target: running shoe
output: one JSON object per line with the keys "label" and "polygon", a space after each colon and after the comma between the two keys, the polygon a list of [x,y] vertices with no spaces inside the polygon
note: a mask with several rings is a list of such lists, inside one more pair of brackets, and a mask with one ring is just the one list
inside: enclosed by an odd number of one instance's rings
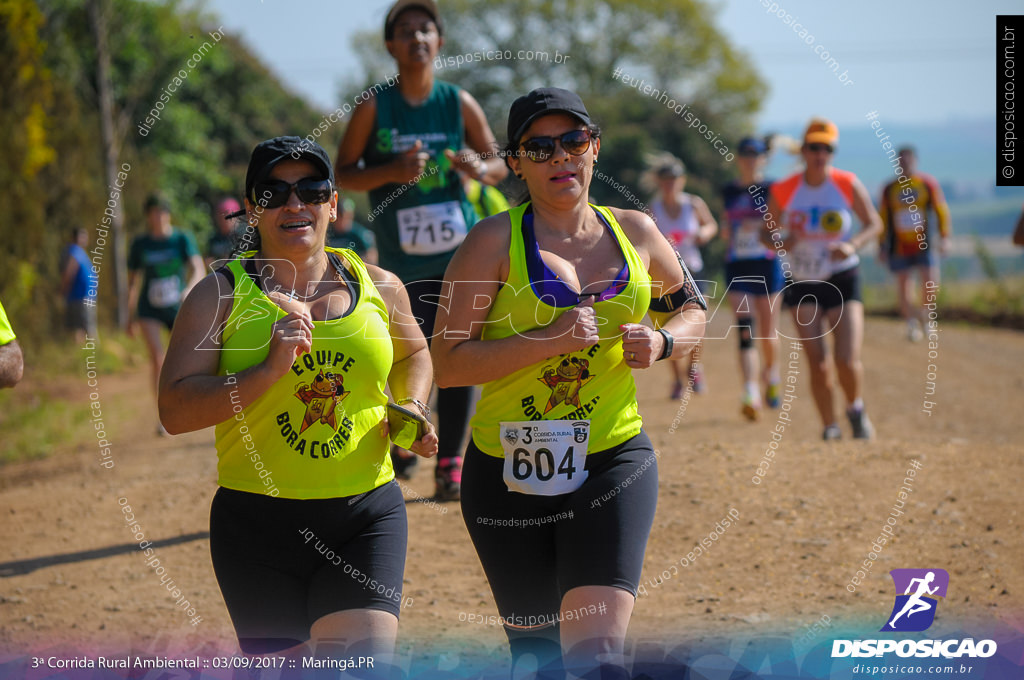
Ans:
{"label": "running shoe", "polygon": [[684,384],[678,380],[674,382],[673,388],[670,394],[670,400],[678,400],[682,397],[684,388]]}
{"label": "running shoe", "polygon": [[761,404],[756,400],[755,396],[747,392],[742,399],[741,413],[750,421],[754,422],[759,419]]}
{"label": "running shoe", "polygon": [[435,471],[435,499],[443,501],[459,500],[461,485],[461,458],[446,458],[438,459]]}
{"label": "running shoe", "polygon": [[873,439],[875,432],[874,427],[863,409],[848,409],[847,416],[850,422],[854,439]]}
{"label": "running shoe", "polygon": [[396,478],[403,480],[411,480],[415,472],[418,461],[418,456],[399,447],[392,445],[390,454],[394,471]]}
{"label": "running shoe", "polygon": [[694,393],[699,394],[706,392],[707,387],[703,378],[702,371],[696,367],[692,367],[689,371],[688,377]]}
{"label": "running shoe", "polygon": [[920,322],[916,319],[912,319],[907,321],[907,336],[909,341],[914,342],[919,342],[923,340],[924,336]]}
{"label": "running shoe", "polygon": [[823,434],[823,441],[840,440],[842,437],[841,429],[838,424],[832,424],[825,427]]}
{"label": "running shoe", "polygon": [[780,384],[777,382],[770,382],[766,388],[766,395],[765,400],[769,408],[776,409],[780,407],[781,403],[781,393]]}

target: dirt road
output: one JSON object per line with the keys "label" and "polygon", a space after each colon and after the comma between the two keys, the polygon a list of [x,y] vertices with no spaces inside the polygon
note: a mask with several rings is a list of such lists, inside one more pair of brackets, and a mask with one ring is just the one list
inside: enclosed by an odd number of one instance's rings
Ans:
{"label": "dirt road", "polygon": [[[645,426],[659,452],[660,491],[658,512],[645,559],[644,588],[631,623],[632,638],[678,638],[771,631],[796,635],[826,615],[833,627],[880,626],[892,603],[891,568],[942,567],[951,574],[950,590],[935,626],[964,626],[972,622],[998,622],[1024,630],[1024,563],[1021,489],[1024,467],[1021,426],[1024,374],[1020,367],[1024,334],[943,325],[935,357],[929,360],[927,345],[906,343],[899,322],[872,319],[867,324],[865,356],[868,407],[880,436],[871,443],[847,439],[823,444],[801,355],[794,364],[796,385],[789,421],[777,421],[774,413],[752,425],[739,417],[735,340],[707,340],[704,355],[710,392],[677,402],[668,400],[667,366],[637,374]],[[105,469],[93,441],[40,461],[10,465],[0,470],[0,648],[16,655],[56,643],[99,652],[158,647],[234,651],[232,629],[213,574],[205,535],[215,476],[212,430],[171,438],[156,437],[144,372],[102,378],[100,384],[114,467]],[[439,506],[409,502],[410,539],[404,594],[413,601],[400,620],[402,646],[463,645],[500,654],[504,638],[500,626],[466,623],[469,614],[496,614],[489,589],[467,536],[457,502]],[[194,626],[139,553],[122,517],[121,504],[130,504],[161,564],[201,619]],[[912,462],[919,461],[903,513],[865,580],[851,593],[847,588],[893,508]],[[432,493],[432,476],[423,470],[405,488],[409,500]],[[752,483],[778,423],[786,425],[760,484]],[[718,536],[701,555],[687,555],[714,530]],[[739,521],[718,535],[715,526],[732,511]],[[928,364],[933,364],[935,394],[925,398]],[[714,321],[710,335],[722,335],[725,310]],[[787,376],[791,343],[784,341],[783,378]]]}

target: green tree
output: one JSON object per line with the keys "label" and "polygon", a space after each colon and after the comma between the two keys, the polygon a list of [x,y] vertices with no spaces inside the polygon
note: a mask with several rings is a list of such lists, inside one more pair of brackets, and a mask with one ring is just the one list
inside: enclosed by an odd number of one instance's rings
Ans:
{"label": "green tree", "polygon": [[[576,90],[585,98],[621,96],[622,84],[612,77],[617,67],[670,93],[680,102],[706,101],[708,112],[728,123],[745,124],[758,107],[766,88],[743,55],[735,50],[712,22],[713,11],[700,0],[491,0],[484,9],[475,0],[448,0],[442,7],[445,37],[437,76],[469,89],[481,103],[491,120],[504,120],[512,97],[536,87],[552,84]],[[362,32],[354,42],[370,84],[395,70],[384,48],[380,30]],[[458,66],[445,66],[443,57],[500,51],[505,57]]]}
{"label": "green tree", "polygon": [[[690,112],[731,147],[748,131],[767,89],[744,54],[736,50],[715,26],[712,7],[700,0],[491,0],[484,6],[474,0],[447,0],[442,7],[445,43],[435,64],[436,76],[464,87],[480,101],[500,141],[504,141],[508,108],[514,98],[538,86],[558,86],[578,91],[602,131],[601,173],[624,185],[645,204],[650,197],[640,184],[646,152],[665,150],[682,158],[691,172],[687,189],[702,195],[715,210],[722,207],[717,190],[732,174],[731,164],[684,116]],[[365,70],[365,82],[348,87],[342,96],[349,101],[356,91],[394,72],[394,64],[385,50],[380,29],[360,33],[353,44]],[[628,208],[639,207],[607,182],[594,181],[591,188],[593,201]],[[687,110],[681,115],[658,99],[621,80],[624,74],[651,86]],[[486,60],[488,53],[502,56]]]}
{"label": "green tree", "polygon": [[24,312],[44,302],[38,289],[39,269],[46,256],[48,242],[45,232],[39,228],[46,220],[45,203],[37,191],[41,172],[55,161],[57,153],[50,138],[50,131],[58,122],[52,116],[54,92],[52,75],[44,60],[45,44],[39,33],[45,19],[32,0],[0,0],[0,87],[4,102],[0,109],[0,156],[5,160],[0,165],[0,214],[4,215],[0,232],[5,247],[0,250],[0,286],[2,301],[10,316],[20,322],[14,329],[21,335],[29,335],[46,327],[44,320],[34,319]]}
{"label": "green tree", "polygon": [[[321,114],[289,91],[232,35],[219,36],[217,18],[178,1],[106,0],[114,135],[118,162],[131,164],[131,174],[122,195],[129,237],[143,230],[142,204],[147,193],[161,188],[172,200],[175,224],[193,230],[202,242],[212,227],[210,208],[222,192],[241,197],[245,169],[253,146],[262,139],[282,134],[307,135],[321,119]],[[0,292],[19,334],[31,340],[54,336],[60,329],[57,271],[59,256],[71,227],[82,226],[95,235],[110,193],[104,176],[97,76],[97,49],[85,3],[80,0],[0,0],[0,124],[6,132],[0,139],[0,180],[5,188],[0,203],[5,218],[0,227],[5,247],[0,253]],[[115,264],[109,241],[103,259],[100,292],[101,321],[111,320],[115,303],[110,274]],[[188,74],[169,98],[146,136],[139,133],[139,126],[181,69]]]}

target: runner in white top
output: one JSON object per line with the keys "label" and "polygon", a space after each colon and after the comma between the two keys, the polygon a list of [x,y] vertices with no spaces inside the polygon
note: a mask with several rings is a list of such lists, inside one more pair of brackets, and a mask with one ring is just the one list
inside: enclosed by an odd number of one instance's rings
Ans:
{"label": "runner in white top", "polygon": [[[829,121],[814,118],[808,126],[801,149],[806,169],[772,185],[769,213],[782,216],[785,233],[781,236],[788,251],[795,282],[784,289],[784,303],[790,308],[809,361],[812,391],[825,428],[823,438],[828,440],[841,438],[833,402],[831,377],[828,369],[826,335],[833,335],[836,373],[848,403],[847,414],[855,438],[871,439],[874,429],[864,410],[862,395],[863,369],[860,358],[864,325],[857,251],[878,237],[883,225],[863,184],[852,173],[833,168],[831,162],[839,136],[837,127]],[[853,227],[854,214],[863,226],[856,234]]]}
{"label": "runner in white top", "polygon": [[[655,180],[659,194],[651,201],[651,211],[657,225],[676,250],[704,293],[705,287],[700,280],[703,262],[699,247],[710,241],[718,233],[718,225],[704,200],[698,196],[684,192],[686,181],[686,170],[682,161],[669,153],[663,153],[652,157],[649,161],[648,177]],[[702,393],[706,386],[699,359],[703,344],[699,345],[683,359],[670,359],[674,381],[670,399],[680,399],[684,393],[684,375],[688,384],[695,393]],[[684,360],[687,364],[684,372],[681,365]]]}

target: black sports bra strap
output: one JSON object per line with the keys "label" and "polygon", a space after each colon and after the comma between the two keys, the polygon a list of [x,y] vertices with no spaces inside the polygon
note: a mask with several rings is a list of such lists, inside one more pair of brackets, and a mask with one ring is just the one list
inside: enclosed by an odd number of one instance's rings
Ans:
{"label": "black sports bra strap", "polygon": [[347,316],[355,310],[360,292],[360,284],[357,278],[343,265],[339,256],[333,252],[328,252],[328,257],[341,279],[346,285],[349,291],[351,300],[349,308],[343,316]]}

